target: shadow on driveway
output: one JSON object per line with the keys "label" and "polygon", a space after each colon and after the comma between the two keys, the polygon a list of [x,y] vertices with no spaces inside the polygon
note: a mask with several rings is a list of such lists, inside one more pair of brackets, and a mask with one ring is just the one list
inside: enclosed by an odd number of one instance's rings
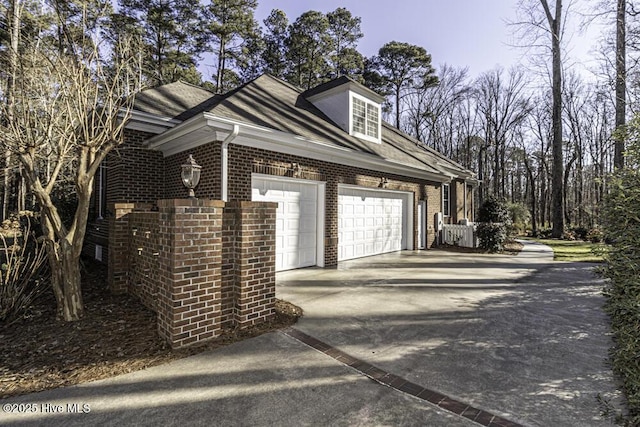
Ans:
{"label": "shadow on driveway", "polygon": [[472,405],[526,425],[583,426],[612,425],[612,421],[602,418],[597,396],[619,403],[620,399],[607,359],[611,342],[608,318],[601,309],[604,302],[601,291],[604,282],[593,274],[593,264],[552,262],[549,250],[535,246],[526,258],[484,255],[455,254],[439,251],[398,253],[352,261],[336,270],[302,271],[279,274],[277,291],[281,297],[301,306],[306,313],[297,326],[299,330],[384,370]]}

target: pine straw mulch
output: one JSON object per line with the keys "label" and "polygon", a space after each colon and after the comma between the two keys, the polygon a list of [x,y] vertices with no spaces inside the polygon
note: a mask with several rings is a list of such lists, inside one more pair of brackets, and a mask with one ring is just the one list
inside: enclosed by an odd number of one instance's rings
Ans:
{"label": "pine straw mulch", "polygon": [[276,304],[276,315],[273,321],[243,330],[227,331],[220,337],[201,346],[172,351],[159,337],[156,328],[156,315],[145,307],[134,297],[127,295],[113,295],[108,291],[106,281],[107,272],[105,266],[90,263],[83,277],[83,295],[85,306],[85,317],[77,322],[66,322],[55,319],[55,301],[52,294],[44,294],[30,307],[23,318],[8,326],[0,324],[0,398],[24,394],[106,378],[169,362],[207,350],[213,349],[294,324],[302,314],[302,309],[279,299]]}

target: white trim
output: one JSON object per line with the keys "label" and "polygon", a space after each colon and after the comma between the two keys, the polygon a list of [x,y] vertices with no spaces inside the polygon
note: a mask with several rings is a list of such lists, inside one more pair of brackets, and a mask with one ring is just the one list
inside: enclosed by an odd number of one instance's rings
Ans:
{"label": "white trim", "polygon": [[309,185],[317,185],[316,220],[316,265],[319,267],[325,267],[325,262],[324,253],[325,247],[324,243],[325,227],[325,206],[326,182],[304,179],[278,176],[258,173],[251,173],[251,188],[254,189],[254,178],[265,180],[309,184]]}
{"label": "white trim", "polygon": [[[451,215],[451,192],[450,183],[443,183],[442,185],[441,196],[441,212],[443,213],[443,217],[447,218],[452,216]],[[445,211],[445,186],[447,189],[447,208]]]}
{"label": "white trim", "polygon": [[222,201],[228,201],[228,147],[231,142],[236,138],[239,132],[239,125],[234,125],[232,132],[228,135],[222,143],[221,148],[221,197]]}
{"label": "white trim", "polygon": [[210,113],[201,113],[181,125],[162,134],[149,139],[145,144],[147,148],[160,150],[167,156],[188,150],[207,143],[226,138],[233,130],[234,125],[238,125],[241,129],[233,144],[259,148],[276,152],[285,153],[347,166],[351,166],[437,182],[450,182],[450,176],[428,172],[421,168],[407,165],[370,154],[342,147],[327,144],[323,142],[261,126],[253,125],[226,118],[218,117]]}
{"label": "white trim", "polygon": [[418,223],[417,227],[418,235],[418,245],[417,249],[427,249],[427,225],[428,227],[427,218],[427,200],[418,200]]}
{"label": "white trim", "polygon": [[[351,135],[364,140],[379,144],[382,144],[381,131],[382,112],[380,104],[373,102],[369,99],[361,95],[354,92],[349,92],[349,132]],[[365,132],[363,133],[354,130],[354,99],[356,99],[364,104],[365,115],[364,120],[364,128]],[[367,134],[368,118],[368,109],[369,105],[377,109],[377,137],[372,136]]]}
{"label": "white trim", "polygon": [[315,94],[306,98],[310,102],[314,103],[318,100],[340,93],[347,91],[356,93],[375,103],[380,104],[386,99],[374,91],[354,81],[349,81],[342,84]]}
{"label": "white trim", "polygon": [[172,118],[159,116],[135,110],[130,110],[130,117],[125,127],[126,129],[137,130],[156,134],[160,134],[180,124],[180,121]]}

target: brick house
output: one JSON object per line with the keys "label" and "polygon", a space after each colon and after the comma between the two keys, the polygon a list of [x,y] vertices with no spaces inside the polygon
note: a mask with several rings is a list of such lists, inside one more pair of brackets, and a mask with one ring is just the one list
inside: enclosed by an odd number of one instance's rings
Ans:
{"label": "brick house", "polygon": [[[394,251],[425,249],[436,243],[438,222],[455,223],[464,219],[473,220],[473,192],[477,182],[473,173],[381,120],[381,96],[345,76],[306,91],[266,74],[222,96],[179,81],[139,93],[126,133],[126,142],[109,158],[96,180],[94,223],[89,227],[86,252],[105,262],[108,247],[111,288],[134,290],[148,305],[158,309],[157,291],[144,290],[145,273],[156,271],[166,246],[171,230],[159,230],[167,223],[144,215],[175,219],[182,213],[220,219],[220,241],[209,243],[220,248],[201,252],[222,254],[224,259],[246,246],[267,248],[266,259],[273,258],[269,269],[279,271],[310,266],[331,267],[343,260]],[[180,178],[181,166],[191,153],[203,170],[194,201],[189,198]],[[209,274],[224,285],[230,269],[223,258],[221,267]],[[157,246],[145,249],[142,234],[155,236]],[[126,231],[127,241],[118,243],[118,229]],[[273,216],[270,228],[259,220]],[[222,314],[223,326],[232,316]],[[176,222],[174,232],[185,228]],[[238,265],[244,261],[237,255],[234,262]],[[246,227],[242,238],[237,230]],[[117,225],[127,214],[131,218]],[[226,219],[235,218],[233,227]]]}

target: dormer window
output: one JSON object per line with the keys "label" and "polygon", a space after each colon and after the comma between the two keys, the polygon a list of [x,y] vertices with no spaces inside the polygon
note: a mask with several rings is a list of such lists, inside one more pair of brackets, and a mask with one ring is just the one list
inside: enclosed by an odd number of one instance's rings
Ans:
{"label": "dormer window", "polygon": [[380,144],[382,132],[381,106],[385,98],[347,76],[343,76],[306,91],[301,95],[325,114],[341,129],[350,135],[366,141]]}
{"label": "dormer window", "polygon": [[380,142],[379,136],[380,134],[380,117],[379,106],[355,95],[352,95],[352,124],[351,131],[352,135],[375,142]]}

